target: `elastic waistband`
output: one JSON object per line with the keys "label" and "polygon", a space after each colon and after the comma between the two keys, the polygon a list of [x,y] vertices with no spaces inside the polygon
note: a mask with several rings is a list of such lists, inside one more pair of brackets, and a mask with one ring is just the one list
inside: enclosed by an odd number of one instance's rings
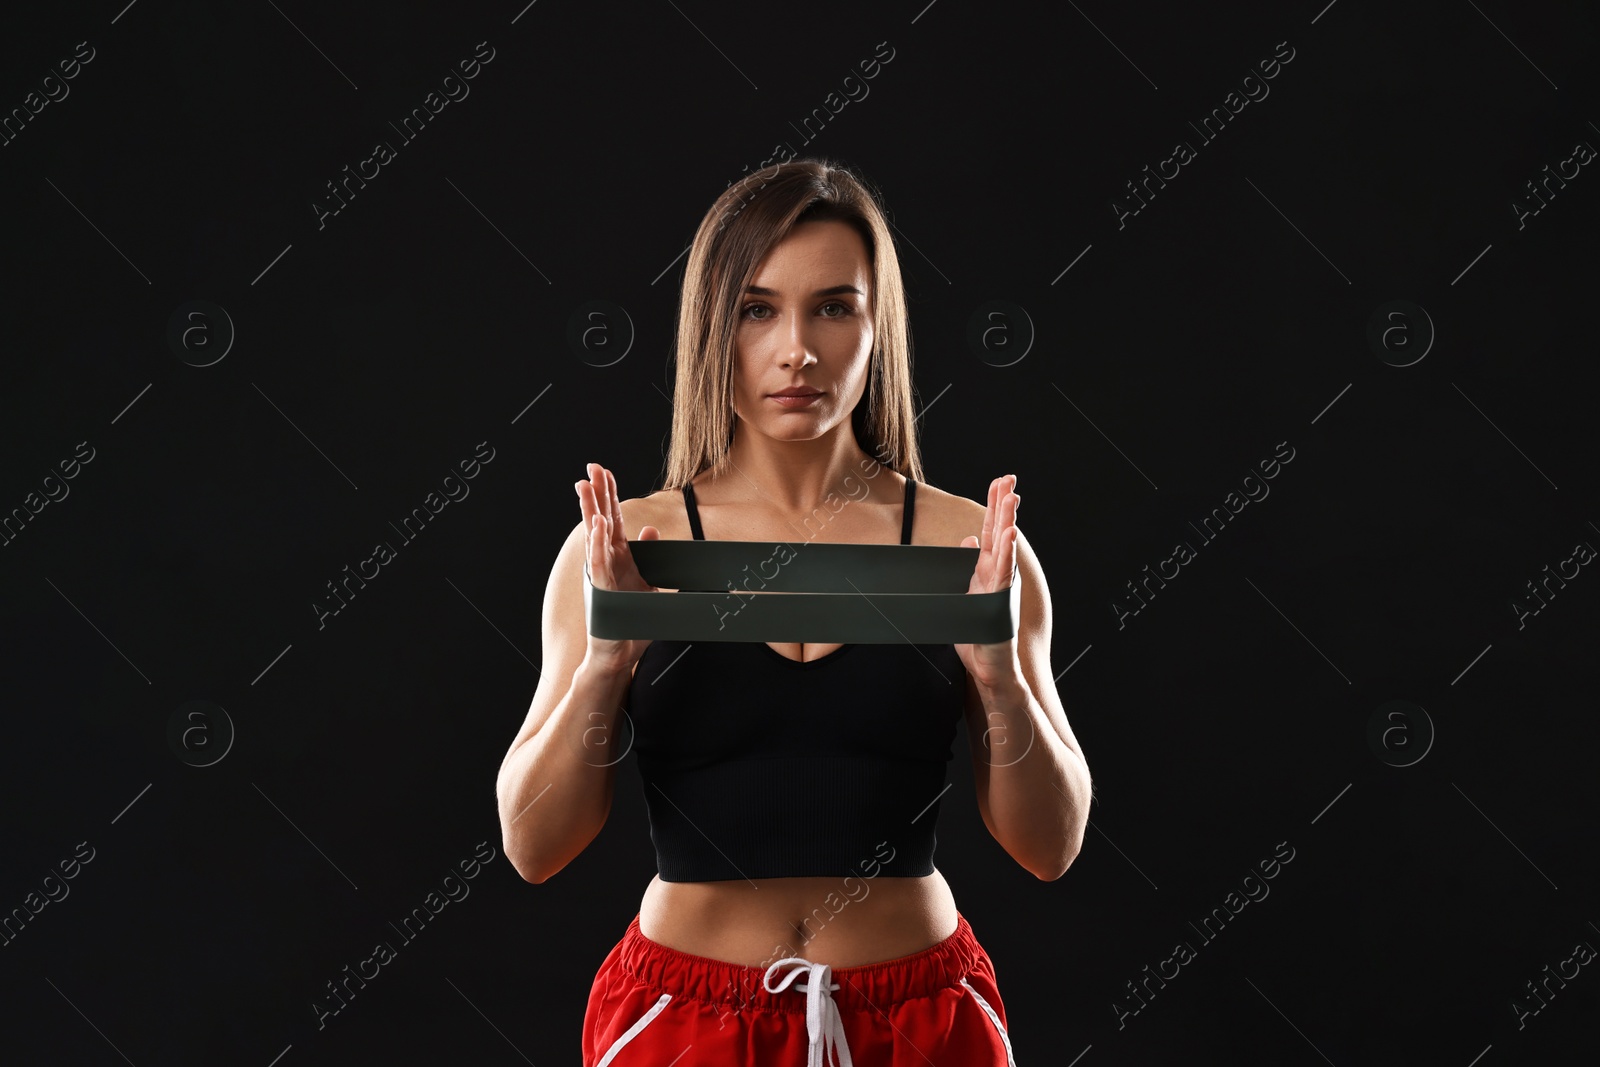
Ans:
{"label": "elastic waistband", "polygon": [[[634,916],[619,946],[621,968],[647,987],[710,1005],[745,1011],[807,1012],[807,998],[786,990],[770,993],[764,985],[765,967],[741,965],[685,953],[652,941],[641,933],[638,915]],[[842,1011],[879,1010],[905,999],[929,995],[956,984],[970,972],[984,953],[966,919],[958,913],[957,929],[941,942],[910,955],[871,964],[831,969],[832,980],[840,986],[831,996]]]}

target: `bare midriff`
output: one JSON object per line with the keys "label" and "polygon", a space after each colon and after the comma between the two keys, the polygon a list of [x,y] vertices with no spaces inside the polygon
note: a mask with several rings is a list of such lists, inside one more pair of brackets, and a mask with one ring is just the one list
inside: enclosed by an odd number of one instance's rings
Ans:
{"label": "bare midriff", "polygon": [[708,882],[666,882],[655,876],[646,888],[639,909],[640,932],[651,941],[685,953],[742,965],[763,967],[790,955],[838,968],[881,962],[912,954],[939,943],[957,930],[957,909],[951,889],[937,870],[925,877],[799,877]]}

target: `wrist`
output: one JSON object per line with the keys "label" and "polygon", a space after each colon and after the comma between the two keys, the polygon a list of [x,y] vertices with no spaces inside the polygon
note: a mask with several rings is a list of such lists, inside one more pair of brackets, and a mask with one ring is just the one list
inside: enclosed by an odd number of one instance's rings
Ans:
{"label": "wrist", "polygon": [[984,678],[974,675],[973,682],[985,704],[1025,703],[1031,692],[1028,683],[1021,670],[1020,664],[1014,660],[1008,668],[985,673]]}
{"label": "wrist", "polygon": [[575,670],[575,679],[580,675],[587,680],[591,680],[601,683],[613,683],[620,680],[631,680],[635,661],[619,654],[599,652],[590,647]]}

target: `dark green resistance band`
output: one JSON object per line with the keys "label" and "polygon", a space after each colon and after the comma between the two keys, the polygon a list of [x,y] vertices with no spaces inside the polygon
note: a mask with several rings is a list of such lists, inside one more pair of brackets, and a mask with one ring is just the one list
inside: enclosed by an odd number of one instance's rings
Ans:
{"label": "dark green resistance band", "polygon": [[605,590],[594,587],[585,561],[585,604],[588,633],[605,639],[876,644],[1001,643],[1014,638],[1020,613],[1020,589],[1015,568],[1010,585],[992,593],[967,593],[980,552],[979,548],[851,543],[780,543],[665,539],[627,542],[643,580],[667,592]]}

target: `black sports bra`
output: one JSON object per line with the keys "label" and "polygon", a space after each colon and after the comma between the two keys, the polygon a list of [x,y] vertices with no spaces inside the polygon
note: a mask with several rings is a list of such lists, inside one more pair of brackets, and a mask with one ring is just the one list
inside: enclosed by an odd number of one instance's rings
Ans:
{"label": "black sports bra", "polygon": [[[708,881],[807,876],[918,877],[933,873],[937,818],[956,729],[966,701],[966,670],[952,645],[847,644],[815,661],[792,661],[763,642],[684,642],[656,640],[641,655],[628,690],[628,708],[660,878],[665,881]],[[906,479],[901,544],[910,544],[916,482]],[[682,489],[694,539],[705,540],[691,484]]]}

